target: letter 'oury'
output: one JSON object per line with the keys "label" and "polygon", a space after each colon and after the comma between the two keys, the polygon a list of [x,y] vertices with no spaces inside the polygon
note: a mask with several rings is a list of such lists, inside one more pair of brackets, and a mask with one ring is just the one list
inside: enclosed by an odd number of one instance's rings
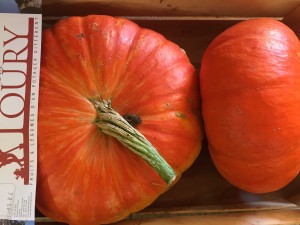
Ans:
{"label": "letter 'oury'", "polygon": [[34,25],[34,18],[28,18],[28,28],[24,34],[24,30],[15,30],[11,27],[5,26],[0,28],[4,33],[4,37],[1,38],[2,58],[2,65],[0,65],[0,170],[5,167],[10,167],[16,179],[20,180],[23,179],[25,184],[29,184],[29,130],[30,105],[32,72]]}

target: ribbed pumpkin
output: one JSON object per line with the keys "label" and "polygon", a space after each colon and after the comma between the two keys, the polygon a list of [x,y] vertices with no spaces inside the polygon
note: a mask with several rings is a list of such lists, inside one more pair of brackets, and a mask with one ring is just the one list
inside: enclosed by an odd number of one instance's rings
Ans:
{"label": "ribbed pumpkin", "polygon": [[203,118],[211,155],[216,166],[222,175],[233,184],[242,189],[250,192],[261,193],[270,192],[280,189],[288,184],[298,174],[300,162],[300,44],[296,35],[285,25],[279,21],[267,18],[259,18],[241,22],[229,28],[213,40],[205,51],[201,64],[200,84]]}
{"label": "ribbed pumpkin", "polygon": [[194,162],[201,148],[202,133],[200,115],[198,79],[194,68],[182,49],[156,32],[142,28],[127,19],[96,15],[84,17],[71,17],[60,21],[43,32],[38,128],[38,167],[37,208],[45,215],[57,221],[79,225],[95,225],[114,222],[123,219],[130,214],[146,207],[178,180],[183,172]]}

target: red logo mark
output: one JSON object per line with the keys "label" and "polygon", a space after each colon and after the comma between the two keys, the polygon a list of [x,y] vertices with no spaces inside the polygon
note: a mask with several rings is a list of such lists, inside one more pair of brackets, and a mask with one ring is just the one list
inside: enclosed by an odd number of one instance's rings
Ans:
{"label": "red logo mark", "polygon": [[15,153],[20,153],[16,151],[22,151],[22,155],[24,155],[24,148],[24,144],[18,144],[20,145],[7,151],[2,151],[0,148],[0,168],[2,168],[4,166],[14,163],[18,164],[19,168],[17,168],[14,172],[15,177],[16,175],[16,179],[18,179],[21,177],[23,180],[25,176],[24,165],[24,156],[22,158],[18,158]]}

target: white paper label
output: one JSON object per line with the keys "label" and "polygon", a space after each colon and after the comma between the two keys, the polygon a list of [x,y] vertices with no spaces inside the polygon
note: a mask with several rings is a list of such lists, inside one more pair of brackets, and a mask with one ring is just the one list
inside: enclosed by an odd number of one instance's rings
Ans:
{"label": "white paper label", "polygon": [[21,220],[34,220],[35,202],[37,159],[37,123],[38,101],[41,43],[41,29],[42,22],[40,14],[0,14],[0,219]]}

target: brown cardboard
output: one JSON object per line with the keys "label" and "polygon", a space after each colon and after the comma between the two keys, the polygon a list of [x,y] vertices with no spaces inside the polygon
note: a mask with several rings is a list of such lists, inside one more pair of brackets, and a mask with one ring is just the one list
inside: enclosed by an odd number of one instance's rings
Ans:
{"label": "brown cardboard", "polygon": [[[282,0],[272,1],[265,0],[251,1],[241,1],[235,0],[229,1],[192,1],[174,1],[170,3],[164,0],[151,1],[151,0],[141,2],[137,0],[121,1],[95,1],[91,4],[81,1],[55,0],[56,1],[44,0],[44,27],[50,26],[56,21],[64,16],[95,14],[107,14],[115,16],[125,16],[139,24],[140,26],[149,28],[161,33],[184,49],[195,67],[199,70],[202,55],[206,47],[216,36],[229,27],[241,21],[257,17],[271,17],[284,22],[299,36],[300,32],[300,1],[286,1]],[[116,225],[134,225],[141,224],[145,225],[170,224],[190,225],[213,224],[247,224],[300,224],[300,210],[298,206],[300,202],[300,175],[283,189],[272,193],[256,195],[244,192],[236,188],[223,179],[214,166],[209,156],[208,150],[205,145],[197,160],[189,170],[184,173],[180,181],[167,192],[159,197],[152,205],[141,211],[133,214],[123,221],[116,223]],[[48,224],[51,220],[38,214],[37,220],[38,224]],[[50,223],[54,225],[59,223]]]}

